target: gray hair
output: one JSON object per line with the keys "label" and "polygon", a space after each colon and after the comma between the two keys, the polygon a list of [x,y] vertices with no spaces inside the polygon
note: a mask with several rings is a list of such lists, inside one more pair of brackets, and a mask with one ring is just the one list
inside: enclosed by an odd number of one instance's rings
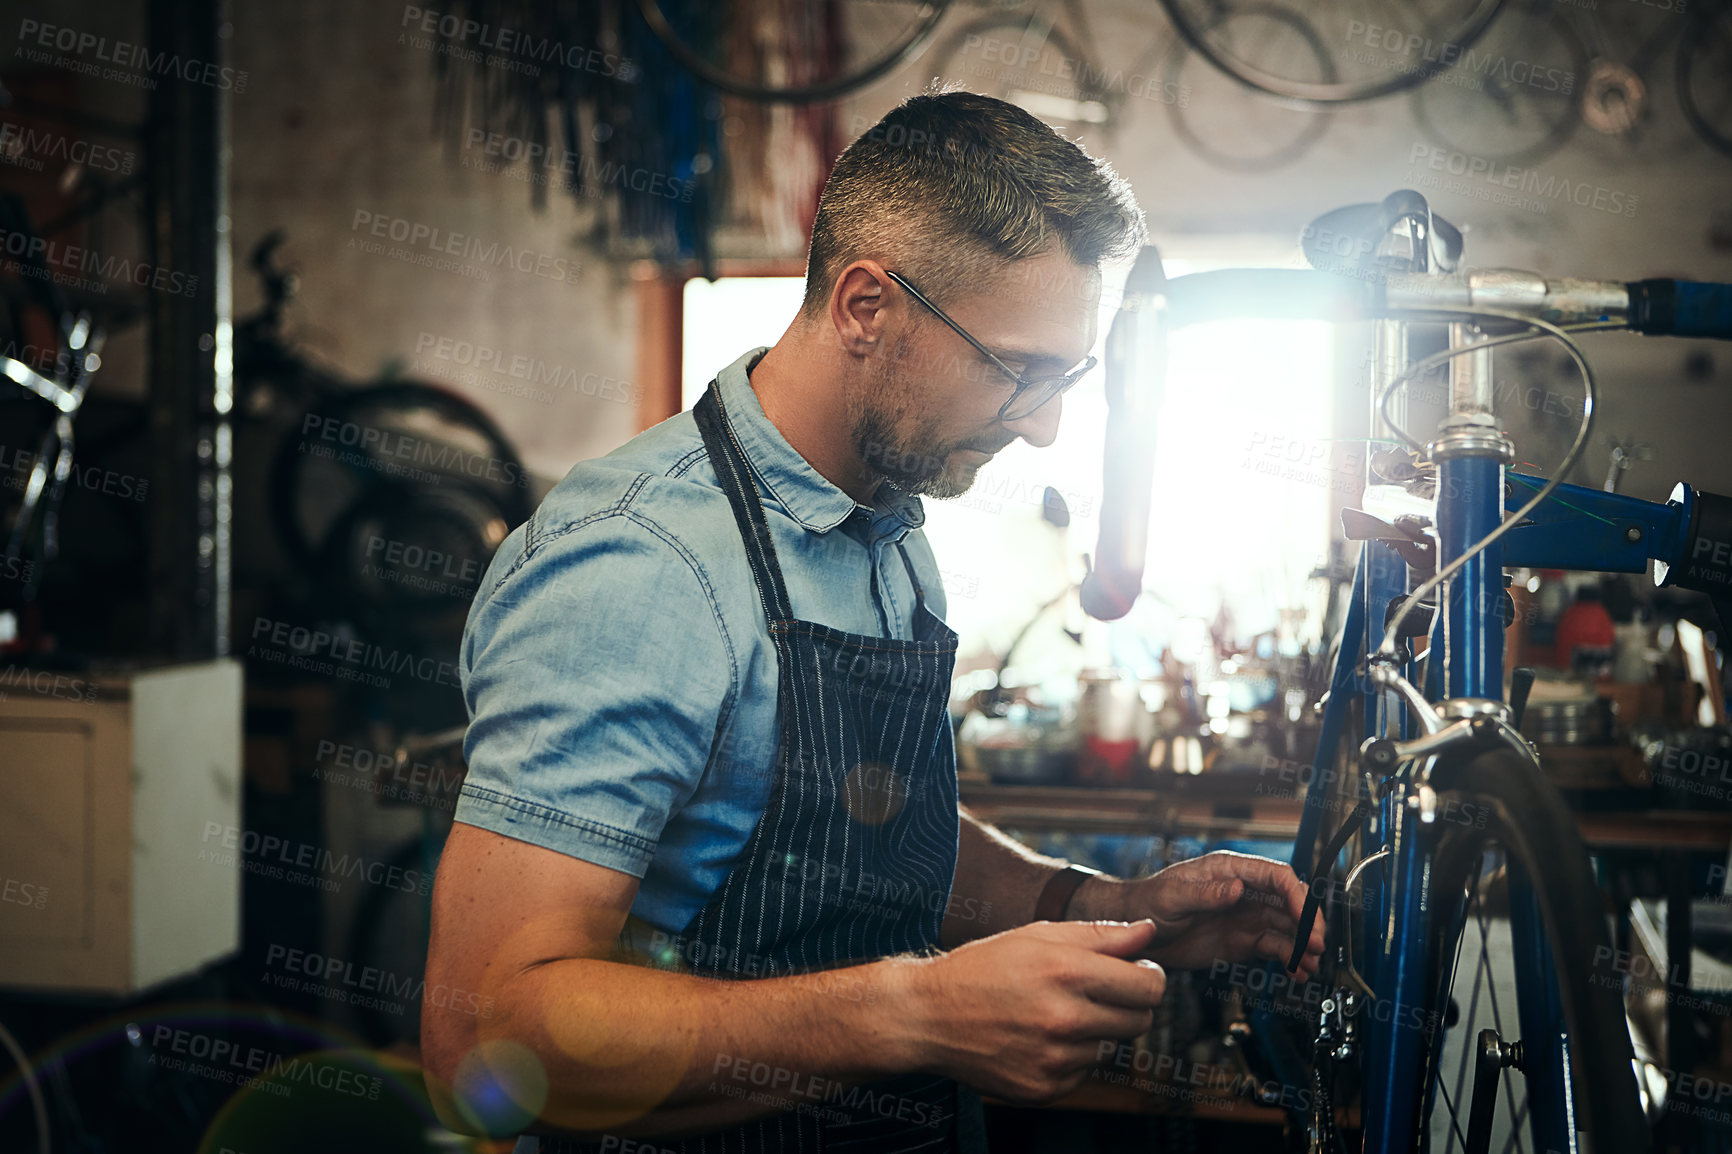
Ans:
{"label": "gray hair", "polygon": [[1144,217],[1127,182],[1104,160],[1096,159],[1021,108],[990,96],[935,87],[902,103],[854,141],[837,160],[823,190],[813,226],[801,315],[809,320],[822,316],[837,275],[854,259],[879,258],[934,297],[950,297],[990,281],[1002,264],[1046,253],[1056,244],[1077,266],[1089,267],[1131,256],[1145,239]]}

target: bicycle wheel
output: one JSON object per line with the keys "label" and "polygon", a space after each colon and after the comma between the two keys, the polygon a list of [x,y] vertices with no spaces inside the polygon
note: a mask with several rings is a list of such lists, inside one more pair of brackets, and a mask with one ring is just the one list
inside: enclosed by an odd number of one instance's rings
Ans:
{"label": "bicycle wheel", "polygon": [[1528,4],[1506,12],[1478,50],[1466,54],[1432,82],[1414,90],[1411,97],[1414,118],[1427,137],[1452,152],[1467,154],[1460,162],[1463,173],[1472,159],[1504,165],[1458,182],[1465,185],[1473,178],[1492,183],[1508,177],[1508,165],[1528,165],[1558,150],[1567,142],[1580,121],[1580,93],[1590,74],[1589,48],[1569,18],[1552,8]]}
{"label": "bicycle wheel", "polygon": [[[1014,103],[1044,120],[1110,128],[1126,93],[1126,86],[1113,87],[1109,70],[1084,54],[1083,46],[1041,11],[1025,15],[986,15],[955,30],[933,54],[936,62],[930,73],[932,79],[962,82],[967,88]],[[1129,84],[1141,99],[1149,94],[1150,84],[1134,69]]]}
{"label": "bicycle wheel", "polygon": [[[1433,854],[1430,893],[1432,957],[1429,962],[1429,988],[1436,992],[1430,1022],[1453,1022],[1423,1064],[1419,1093],[1432,1149],[1465,1148],[1475,1104],[1472,1076],[1481,1028],[1495,1029],[1505,1043],[1522,1042],[1522,1080],[1505,1068],[1478,1093],[1493,1092],[1507,1141],[1492,1140],[1490,1150],[1573,1148],[1574,1133],[1556,1134],[1556,1118],[1589,1135],[1594,1150],[1633,1152],[1649,1148],[1649,1134],[1637,1087],[1620,983],[1602,961],[1613,956],[1606,922],[1584,844],[1562,799],[1533,762],[1512,750],[1499,749],[1442,762],[1433,776],[1442,826]],[[1504,880],[1510,895],[1507,930],[1517,962],[1513,989],[1494,965],[1492,944],[1505,932],[1493,900],[1496,854],[1505,861]],[[1568,1026],[1561,1043],[1567,1071],[1560,1084],[1549,1084],[1542,1024],[1555,1006]],[[1550,954],[1553,981],[1524,972],[1519,962]],[[1519,1129],[1525,1116],[1533,1146],[1524,1145]],[[1467,941],[1476,941],[1475,956],[1462,957]]]}
{"label": "bicycle wheel", "polygon": [[[1274,100],[1243,89],[1211,71],[1195,67],[1187,80],[1184,65],[1193,57],[1182,39],[1175,39],[1163,65],[1165,89],[1179,94],[1165,108],[1175,135],[1191,152],[1215,168],[1242,173],[1267,173],[1299,159],[1327,132],[1334,114],[1326,108]],[[1270,4],[1250,4],[1223,10],[1213,19],[1216,41],[1231,46],[1257,45],[1255,56],[1265,60],[1280,57],[1282,73],[1327,83],[1337,77],[1329,49],[1306,19],[1290,9]]]}
{"label": "bicycle wheel", "polygon": [[1505,0],[1436,0],[1415,4],[1390,5],[1368,0],[1340,0],[1330,5],[1308,2],[1290,4],[1295,18],[1306,20],[1326,43],[1336,45],[1333,75],[1319,81],[1285,72],[1277,59],[1264,57],[1223,40],[1218,19],[1223,0],[1159,0],[1184,42],[1210,63],[1243,86],[1267,95],[1319,104],[1331,104],[1367,101],[1413,88],[1446,69],[1455,58],[1475,44],[1497,14]]}
{"label": "bicycle wheel", "polygon": [[444,388],[414,381],[397,381],[348,390],[315,403],[281,441],[273,461],[271,485],[272,518],[286,553],[304,576],[317,583],[327,579],[321,565],[333,533],[354,504],[387,489],[407,501],[416,494],[460,492],[483,497],[504,517],[507,531],[524,521],[533,509],[528,474],[511,443],[493,420],[475,404]]}
{"label": "bicycle wheel", "polygon": [[1732,4],[1712,3],[1696,9],[1679,45],[1675,71],[1678,97],[1685,118],[1701,139],[1725,155],[1732,156],[1732,83],[1728,79],[1732,74]]}
{"label": "bicycle wheel", "polygon": [[678,28],[664,10],[662,0],[638,0],[638,9],[652,33],[685,69],[724,93],[760,102],[806,104],[835,100],[859,90],[919,57],[952,0],[913,0],[843,5],[831,2],[783,6],[783,13],[799,13],[799,19],[778,19],[766,12],[730,13],[710,0],[686,1],[678,12]]}

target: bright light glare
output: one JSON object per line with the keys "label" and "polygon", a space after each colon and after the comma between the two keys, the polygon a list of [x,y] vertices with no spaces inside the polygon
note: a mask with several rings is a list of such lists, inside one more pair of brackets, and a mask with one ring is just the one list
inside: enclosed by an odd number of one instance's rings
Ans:
{"label": "bright light glare", "polygon": [[[1159,645],[1171,643],[1180,618],[1211,619],[1225,603],[1242,638],[1277,627],[1281,610],[1304,604],[1307,574],[1327,556],[1329,488],[1354,486],[1351,447],[1328,444],[1332,327],[1321,322],[1225,321],[1176,331],[1170,338],[1166,398],[1158,435],[1146,586],[1153,592],[1124,625],[1137,630],[1160,623]],[[1065,397],[1055,444],[1039,450],[1018,439],[981,470],[971,492],[953,501],[926,500],[927,530],[948,590],[948,621],[962,635],[962,652],[1002,652],[1035,610],[1081,574],[1080,556],[1097,548],[1106,409],[1103,364]],[[689,409],[716,372],[751,347],[775,344],[799,310],[802,278],[691,279],[685,289],[683,403]],[[1169,278],[1225,267],[1255,267],[1268,262],[1234,256],[1228,259],[1166,262]],[[1052,529],[1041,517],[1043,490],[1050,485],[1063,495],[1072,516],[1068,530]],[[1095,355],[1103,357],[1118,293],[1104,292]]]}
{"label": "bright light glare", "polygon": [[[1121,628],[1158,630],[1157,645],[1180,644],[1194,660],[1206,638],[1191,635],[1225,603],[1242,638],[1277,628],[1281,610],[1304,605],[1308,573],[1327,558],[1329,486],[1352,486],[1352,446],[1331,446],[1328,437],[1333,366],[1331,326],[1322,322],[1225,321],[1178,330],[1170,336],[1168,377],[1157,443],[1145,597]],[[961,635],[964,654],[979,645],[1000,652],[1035,609],[1080,573],[1079,556],[1097,549],[1106,408],[1103,365],[1065,396],[1057,440],[1042,450],[1017,440],[980,471],[973,491],[954,501],[926,501],[929,537],[943,569],[973,593],[949,598],[949,622]],[[1059,489],[1073,514],[1063,535],[1041,524],[1039,501],[1045,485]],[[1169,278],[1225,267],[1256,267],[1256,261],[1166,261]],[[1095,354],[1102,357],[1118,294],[1104,293]]]}
{"label": "bright light glare", "polygon": [[1352,456],[1328,443],[1332,335],[1329,326],[1320,322],[1224,321],[1174,331],[1169,340],[1169,371],[1156,448],[1153,509],[1144,582],[1181,612],[1208,615],[1224,599],[1242,636],[1275,627],[1278,609],[1299,604],[1307,573],[1326,556],[1329,490],[1353,485]]}
{"label": "bright light glare", "polygon": [[682,379],[682,409],[691,409],[718,372],[751,348],[775,345],[797,314],[804,289],[803,277],[722,277],[712,283],[701,278],[687,280],[684,291]]}

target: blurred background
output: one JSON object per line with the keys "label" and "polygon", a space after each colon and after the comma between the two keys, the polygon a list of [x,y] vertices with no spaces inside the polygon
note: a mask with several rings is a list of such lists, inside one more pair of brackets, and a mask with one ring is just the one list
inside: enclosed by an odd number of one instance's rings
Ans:
{"label": "blurred background", "polygon": [[[1732,9],[1719,0],[1422,0],[949,0],[596,0],[575,4],[17,0],[0,26],[0,528],[0,1027],[0,1149],[100,1150],[459,1150],[428,1111],[417,1065],[420,1010],[423,988],[428,889],[462,778],[457,649],[469,601],[495,547],[567,470],[691,405],[720,367],[781,335],[798,305],[809,226],[830,161],[892,106],[940,79],[1018,103],[1114,166],[1135,188],[1169,277],[1224,268],[1302,268],[1301,233],[1324,212],[1412,188],[1465,234],[1465,265],[1624,280],[1663,276],[1732,282]],[[1144,596],[1115,623],[1088,618],[1075,593],[1100,534],[1107,404],[1099,372],[1067,396],[1057,443],[1006,448],[963,498],[925,504],[960,652],[952,701],[966,805],[1039,848],[1131,877],[1215,847],[1288,855],[1357,544],[1341,534],[1374,452],[1370,325],[1216,322],[1176,333],[1157,431]],[[1631,578],[1515,570],[1510,661],[1541,670],[1533,724],[1585,813],[1689,813],[1699,891],[1702,964],[1725,955],[1724,863],[1732,821],[1732,747],[1706,599]],[[1594,438],[1566,480],[1658,501],[1679,481],[1732,492],[1732,357],[1705,342],[1582,337],[1601,384]],[[1284,1149],[1281,1109],[1225,1094],[1203,1106],[1102,1090],[1052,1110],[993,1109],[996,1149]],[[1527,472],[1548,473],[1581,418],[1581,382],[1562,350],[1536,342],[1497,355],[1499,415]],[[1213,1063],[1233,1005],[1201,976],[1177,981],[1150,1051]],[[1630,835],[1602,860],[1636,929],[1663,915],[1664,846]],[[1721,1016],[1706,1010],[1692,1029],[1701,1071],[1732,1067]],[[1127,275],[1106,269],[1100,349]],[[1442,399],[1414,389],[1413,427]]]}

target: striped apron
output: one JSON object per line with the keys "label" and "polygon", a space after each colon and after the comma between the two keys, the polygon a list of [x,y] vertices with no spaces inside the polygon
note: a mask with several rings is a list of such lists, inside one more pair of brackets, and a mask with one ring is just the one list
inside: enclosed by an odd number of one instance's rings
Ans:
{"label": "striped apron", "polygon": [[[915,641],[858,635],[794,619],[756,485],[713,381],[693,413],[738,524],[778,658],[780,742],[776,774],[764,813],[724,882],[674,942],[684,970],[715,978],[758,978],[825,970],[903,953],[936,954],[957,860],[959,817],[955,761],[947,704],[958,636],[928,608],[906,551],[897,543],[916,594]],[[794,1151],[881,1152],[986,1150],[979,1096],[945,1077],[911,1074],[850,1087],[728,1060],[718,1060],[724,1092],[740,1097],[764,1091],[792,1108],[711,1135],[645,1140],[646,1149],[712,1154]],[[604,1149],[604,1144],[542,1138],[542,1154]],[[836,993],[845,998],[853,988],[839,980]]]}

